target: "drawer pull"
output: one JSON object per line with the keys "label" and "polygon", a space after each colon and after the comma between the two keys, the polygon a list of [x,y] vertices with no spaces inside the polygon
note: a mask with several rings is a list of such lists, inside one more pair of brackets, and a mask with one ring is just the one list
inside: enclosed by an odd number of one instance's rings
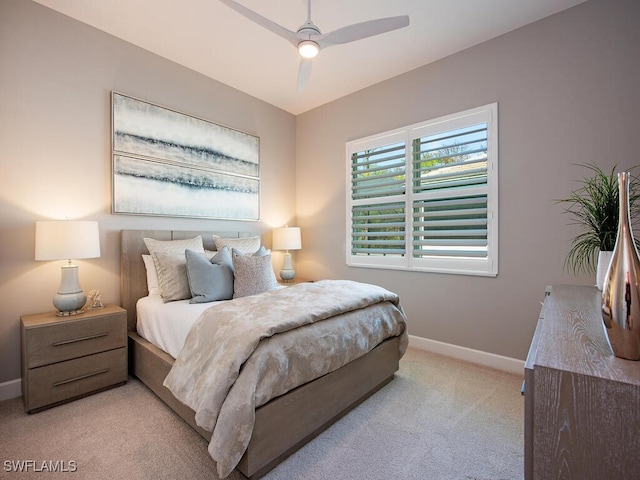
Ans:
{"label": "drawer pull", "polygon": [[94,376],[103,374],[108,372],[110,370],[107,368],[95,372],[79,376],[69,379],[53,383],[54,388],[55,387],[70,383],[84,379]]}
{"label": "drawer pull", "polygon": [[83,341],[107,336],[110,334],[107,332],[102,332],[104,333],[100,333],[74,339],[55,342],[51,345],[56,346],[60,346],[69,344]]}

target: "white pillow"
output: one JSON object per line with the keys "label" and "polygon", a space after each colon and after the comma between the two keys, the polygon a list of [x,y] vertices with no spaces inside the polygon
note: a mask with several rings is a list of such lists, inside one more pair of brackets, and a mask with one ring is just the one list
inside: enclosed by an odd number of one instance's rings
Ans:
{"label": "white pillow", "polygon": [[144,254],[142,256],[146,271],[147,284],[148,290],[148,295],[160,295],[161,293],[159,286],[158,276],[154,261],[150,255]]}
{"label": "white pillow", "polygon": [[246,255],[251,255],[258,251],[261,245],[261,241],[260,236],[235,238],[224,238],[213,234],[213,239],[216,246],[216,250],[221,251],[226,245],[230,251],[236,250]]}
{"label": "white pillow", "polygon": [[173,253],[180,253],[184,254],[185,250],[188,249],[193,250],[200,253],[204,253],[204,248],[201,235],[190,239],[185,239],[164,241],[148,238],[143,239],[145,244],[151,255],[152,255],[156,252]]}

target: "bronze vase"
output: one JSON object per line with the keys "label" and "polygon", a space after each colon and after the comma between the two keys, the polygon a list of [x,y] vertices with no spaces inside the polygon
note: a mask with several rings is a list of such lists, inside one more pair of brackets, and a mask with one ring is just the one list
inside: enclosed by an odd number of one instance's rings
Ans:
{"label": "bronze vase", "polygon": [[606,333],[614,355],[621,358],[632,360],[640,360],[640,292],[639,288],[640,274],[640,261],[633,237],[630,218],[629,197],[629,185],[630,179],[628,171],[618,174],[619,198],[619,219],[617,237],[611,261],[604,282],[602,298],[602,315]]}

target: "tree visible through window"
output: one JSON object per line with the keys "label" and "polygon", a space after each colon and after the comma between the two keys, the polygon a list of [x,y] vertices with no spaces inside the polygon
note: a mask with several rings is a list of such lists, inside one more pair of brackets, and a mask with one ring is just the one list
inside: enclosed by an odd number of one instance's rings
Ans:
{"label": "tree visible through window", "polygon": [[347,263],[352,266],[411,269],[440,272],[486,275],[497,275],[497,104],[482,107],[347,143],[350,188]]}

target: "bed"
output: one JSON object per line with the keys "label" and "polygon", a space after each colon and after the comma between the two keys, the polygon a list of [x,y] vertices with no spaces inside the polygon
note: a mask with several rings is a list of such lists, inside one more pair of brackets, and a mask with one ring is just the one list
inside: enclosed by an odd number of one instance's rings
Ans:
{"label": "bed", "polygon": [[[393,379],[406,345],[407,337],[405,328],[402,333],[386,339],[365,354],[334,370],[272,399],[256,408],[250,440],[236,468],[245,476],[253,479],[260,477]],[[150,238],[162,241],[186,239],[201,236],[206,250],[215,250],[213,234],[226,238],[250,237],[256,234],[244,232],[224,232],[121,230],[121,300],[128,316],[130,372],[137,377],[193,428],[207,440],[212,440],[212,432],[201,428],[196,422],[196,411],[181,402],[164,384],[176,361],[173,356],[141,336],[137,330],[137,302],[149,296],[146,271],[142,256],[148,254],[144,239]]]}

